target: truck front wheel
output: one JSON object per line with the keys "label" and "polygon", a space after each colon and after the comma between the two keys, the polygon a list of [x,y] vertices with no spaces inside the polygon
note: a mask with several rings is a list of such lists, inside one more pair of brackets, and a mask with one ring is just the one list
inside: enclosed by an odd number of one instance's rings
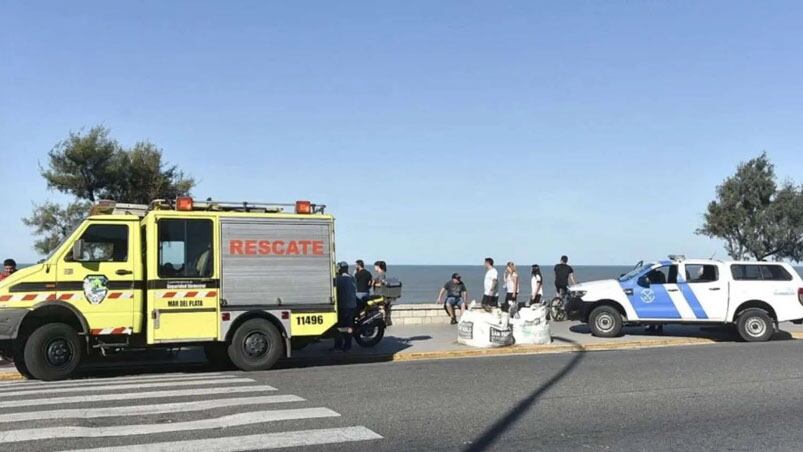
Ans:
{"label": "truck front wheel", "polygon": [[754,308],[750,308],[741,313],[737,320],[737,329],[741,338],[748,342],[761,342],[770,340],[774,333],[774,328],[773,321],[764,309]]}
{"label": "truck front wheel", "polygon": [[237,328],[228,347],[228,355],[234,365],[243,371],[265,370],[270,369],[283,354],[283,343],[282,336],[276,327],[268,320],[261,318],[255,318],[246,321]]}
{"label": "truck front wheel", "polygon": [[44,380],[59,380],[69,378],[80,363],[82,356],[81,342],[76,332],[71,326],[61,323],[50,323],[38,327],[28,338],[24,345],[23,365],[34,378]]}
{"label": "truck front wheel", "polygon": [[615,337],[620,334],[623,326],[623,320],[621,314],[614,308],[610,306],[604,305],[596,308],[592,311],[589,317],[589,323],[593,335],[599,337]]}

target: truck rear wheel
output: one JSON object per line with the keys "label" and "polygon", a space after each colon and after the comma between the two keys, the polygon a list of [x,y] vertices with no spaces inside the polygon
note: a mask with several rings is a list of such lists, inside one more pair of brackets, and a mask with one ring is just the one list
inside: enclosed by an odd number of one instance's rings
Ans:
{"label": "truck rear wheel", "polygon": [[596,308],[592,311],[589,317],[589,323],[593,335],[599,337],[618,337],[621,332],[623,324],[623,320],[621,314],[614,308],[610,306],[604,305]]}
{"label": "truck rear wheel", "polygon": [[761,342],[770,340],[774,333],[774,328],[773,321],[764,309],[754,308],[750,308],[741,313],[737,320],[737,329],[741,338],[748,342]]}
{"label": "truck rear wheel", "polygon": [[246,321],[239,326],[233,335],[231,343],[228,347],[228,355],[235,366],[244,371],[265,370],[270,369],[283,354],[283,343],[282,336],[274,325],[268,320],[261,318],[255,318]]}
{"label": "truck rear wheel", "polygon": [[83,354],[80,340],[75,330],[69,325],[62,323],[50,323],[38,327],[28,338],[25,344],[22,364],[34,378],[49,381],[69,378],[80,363]]}

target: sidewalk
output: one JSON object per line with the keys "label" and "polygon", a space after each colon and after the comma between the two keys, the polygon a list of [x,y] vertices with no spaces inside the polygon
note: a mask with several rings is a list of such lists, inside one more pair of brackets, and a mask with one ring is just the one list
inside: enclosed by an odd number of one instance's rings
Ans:
{"label": "sidewalk", "polygon": [[[292,359],[280,361],[278,367],[285,368],[372,362],[403,361],[498,355],[554,353],[581,351],[612,350],[735,342],[739,340],[735,328],[726,326],[666,326],[662,334],[648,333],[641,327],[626,327],[623,336],[615,338],[598,338],[591,335],[587,326],[578,322],[559,322],[551,324],[553,343],[545,345],[525,345],[486,349],[473,348],[457,343],[457,330],[455,325],[442,324],[395,326],[389,327],[383,340],[376,347],[365,349],[355,343],[351,351],[347,353],[329,351],[333,340],[324,340],[293,352]],[[189,347],[172,354],[161,351],[133,354],[123,359],[112,359],[108,363],[92,364],[84,369],[89,373],[128,369],[132,373],[171,369],[203,368],[205,364],[204,352],[197,347]],[[773,340],[786,340],[803,339],[803,326],[783,323]],[[21,378],[11,362],[0,361],[0,380]]]}

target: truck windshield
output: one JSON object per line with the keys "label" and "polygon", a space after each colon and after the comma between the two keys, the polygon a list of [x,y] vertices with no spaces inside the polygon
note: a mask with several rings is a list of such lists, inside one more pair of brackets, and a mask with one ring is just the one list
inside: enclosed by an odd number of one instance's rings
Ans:
{"label": "truck windshield", "polygon": [[639,261],[634,267],[633,269],[619,277],[619,281],[626,281],[633,278],[639,274],[645,269],[653,265],[652,263],[644,264],[644,261]]}

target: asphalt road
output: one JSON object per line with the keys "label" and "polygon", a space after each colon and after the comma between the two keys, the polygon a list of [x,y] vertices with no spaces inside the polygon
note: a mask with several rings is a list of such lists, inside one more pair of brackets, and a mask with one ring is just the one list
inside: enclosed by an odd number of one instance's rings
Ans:
{"label": "asphalt road", "polygon": [[0,383],[0,442],[4,451],[103,448],[129,450],[236,450],[298,445],[308,450],[654,450],[799,450],[803,439],[803,345],[798,341],[782,341],[760,344],[727,343],[715,345],[553,355],[515,356],[321,367],[244,374],[240,372],[164,374],[51,383]]}

